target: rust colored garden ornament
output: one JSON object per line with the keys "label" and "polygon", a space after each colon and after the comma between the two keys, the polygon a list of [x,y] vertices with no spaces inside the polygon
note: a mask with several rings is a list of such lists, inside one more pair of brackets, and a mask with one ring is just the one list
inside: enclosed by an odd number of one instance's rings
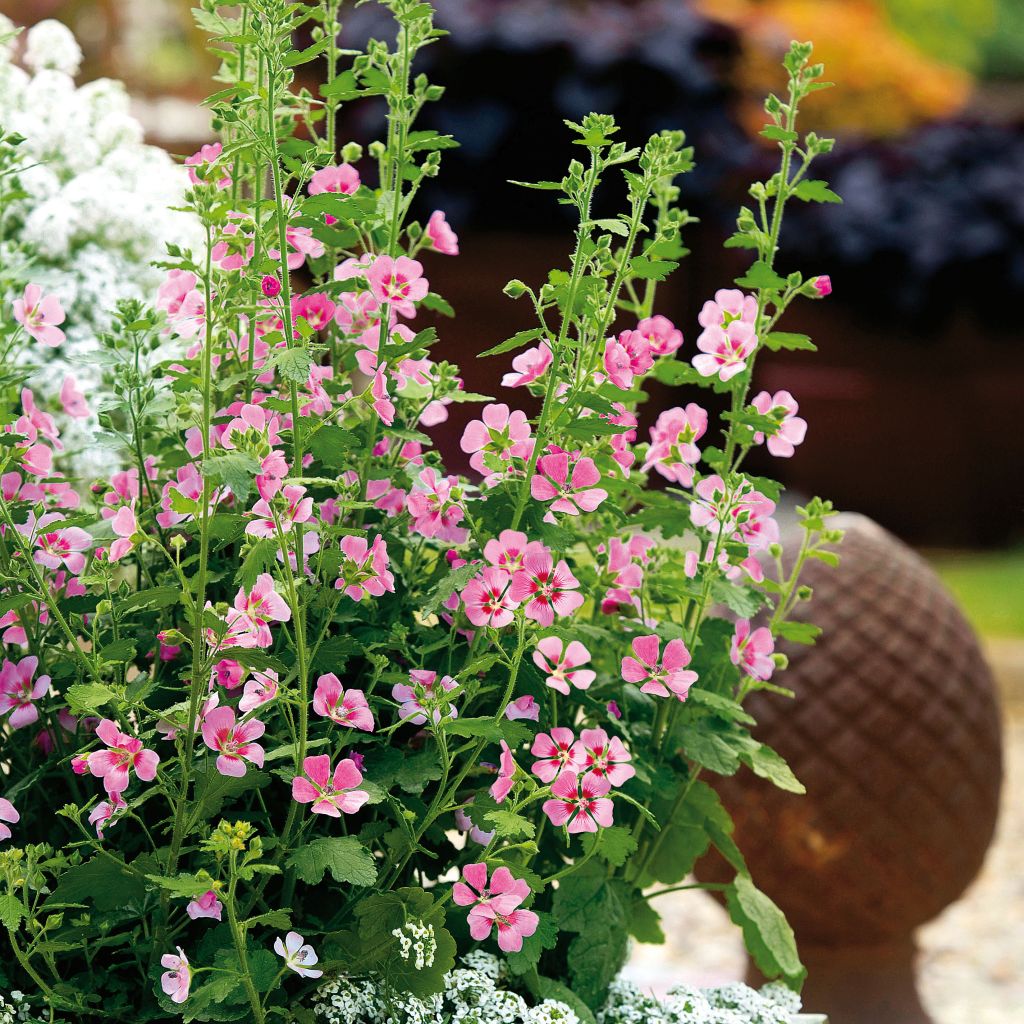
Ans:
{"label": "rust colored garden ornament", "polygon": [[[929,566],[907,547],[866,517],[846,515],[838,525],[846,529],[838,570],[816,563],[801,577],[815,589],[805,617],[825,630],[816,647],[782,645],[791,661],[785,684],[797,692],[796,701],[751,698],[749,708],[759,721],[756,736],[781,752],[808,790],[804,797],[785,793],[749,775],[720,780],[719,791],[736,820],[736,836],[759,886],[781,906],[794,929],[809,974],[804,1003],[829,1014],[830,1024],[929,1024],[914,985],[915,930],[960,896],[979,869],[995,828],[1002,768],[1000,715],[994,683],[971,627]],[[702,877],[717,872],[713,865],[701,867]]]}

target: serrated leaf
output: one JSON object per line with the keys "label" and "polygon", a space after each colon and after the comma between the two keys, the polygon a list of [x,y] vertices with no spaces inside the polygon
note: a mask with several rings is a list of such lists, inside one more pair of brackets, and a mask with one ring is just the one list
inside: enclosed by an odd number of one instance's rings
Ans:
{"label": "serrated leaf", "polygon": [[497,743],[503,738],[500,723],[490,718],[465,718],[461,718],[447,720],[444,724],[444,732],[468,738],[483,738]]}
{"label": "serrated leaf", "polygon": [[776,634],[787,641],[807,645],[813,645],[822,632],[821,628],[809,622],[785,621],[778,624],[775,628]]}
{"label": "serrated leaf", "polygon": [[16,931],[20,925],[21,921],[26,917],[25,909],[21,901],[11,893],[0,895],[0,921],[4,926],[12,931]]}
{"label": "serrated leaf", "polygon": [[464,588],[467,583],[480,572],[481,566],[470,563],[450,572],[437,583],[426,599],[421,610],[424,616],[430,615],[448,599],[451,595]]}
{"label": "serrated leaf", "polygon": [[633,276],[645,280],[662,281],[666,279],[668,275],[678,267],[678,262],[667,260],[653,260],[641,254],[632,258],[629,265],[629,269]]}
{"label": "serrated leaf", "polygon": [[788,130],[776,125],[768,125],[759,132],[761,136],[774,141],[787,142],[797,142],[799,137],[795,131]]}
{"label": "serrated leaf", "polygon": [[294,850],[289,856],[286,863],[300,879],[308,884],[318,884],[328,871],[336,882],[367,887],[373,885],[377,877],[376,863],[370,851],[352,836],[318,838]]}
{"label": "serrated leaf", "polygon": [[360,449],[362,444],[358,435],[339,426],[329,424],[321,427],[309,437],[309,449],[315,458],[326,467],[344,470],[351,460],[351,453]]}
{"label": "serrated leaf", "polygon": [[510,352],[526,345],[544,336],[546,332],[541,328],[521,331],[497,345],[480,353],[477,358],[486,357]]}
{"label": "serrated leaf", "polygon": [[70,710],[75,714],[94,714],[109,703],[117,703],[118,697],[114,691],[105,685],[97,683],[81,683],[70,686],[66,693],[66,697]]}
{"label": "serrated leaf", "polygon": [[734,281],[738,286],[754,290],[758,289],[783,290],[787,287],[787,282],[762,261],[758,259],[749,269],[746,274]]}
{"label": "serrated leaf", "polygon": [[214,455],[203,460],[203,475],[209,478],[212,483],[227,485],[240,503],[245,503],[251,491],[255,477],[260,471],[260,464],[251,454],[235,450]]}
{"label": "serrated leaf", "polygon": [[792,351],[818,351],[816,347],[807,335],[797,333],[779,332],[771,332],[763,337],[762,344],[771,351],[787,350]]}
{"label": "serrated leaf", "polygon": [[624,928],[593,927],[576,936],[569,947],[568,956],[574,991],[594,1010],[601,1009],[609,986],[625,963],[628,951],[628,933]]}
{"label": "serrated leaf", "polygon": [[795,196],[805,201],[829,203],[842,203],[841,197],[829,188],[827,182],[819,180],[804,179],[798,183],[793,192]]}
{"label": "serrated leaf", "polygon": [[783,757],[767,745],[762,744],[754,749],[740,753],[740,759],[758,776],[772,782],[775,786],[785,791],[800,794],[806,793],[806,788],[797,778]]}
{"label": "serrated leaf", "polygon": [[532,839],[535,834],[536,828],[532,821],[520,815],[508,810],[498,810],[489,812],[484,816],[485,822],[493,828],[499,838],[517,838],[521,836]]}

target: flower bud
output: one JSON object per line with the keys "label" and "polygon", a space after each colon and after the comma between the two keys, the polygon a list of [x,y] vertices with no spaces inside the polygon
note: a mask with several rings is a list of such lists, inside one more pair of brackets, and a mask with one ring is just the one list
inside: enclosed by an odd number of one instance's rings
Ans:
{"label": "flower bud", "polygon": [[268,298],[275,298],[281,291],[281,284],[276,276],[268,274],[263,277],[261,283],[261,288],[264,295]]}

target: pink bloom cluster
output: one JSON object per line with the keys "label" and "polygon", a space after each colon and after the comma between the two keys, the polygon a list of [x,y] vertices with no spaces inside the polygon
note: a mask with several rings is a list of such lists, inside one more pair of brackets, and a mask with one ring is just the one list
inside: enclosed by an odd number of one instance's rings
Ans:
{"label": "pink bloom cluster", "polygon": [[453,902],[458,906],[469,907],[468,918],[470,933],[475,940],[481,941],[489,936],[492,930],[496,930],[499,948],[506,952],[521,951],[524,939],[534,934],[539,924],[538,915],[520,905],[531,895],[529,885],[523,880],[514,878],[509,868],[501,866],[489,878],[486,863],[467,864],[462,871],[462,881],[456,882],[452,891]]}

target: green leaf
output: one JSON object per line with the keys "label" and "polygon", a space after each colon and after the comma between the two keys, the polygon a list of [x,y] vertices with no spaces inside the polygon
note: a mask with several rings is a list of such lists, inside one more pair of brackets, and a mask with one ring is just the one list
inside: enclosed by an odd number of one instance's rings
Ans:
{"label": "green leaf", "polygon": [[812,342],[809,336],[797,333],[777,332],[771,332],[762,338],[762,344],[771,351],[787,350],[794,351],[817,351],[817,347]]}
{"label": "green leaf", "polygon": [[706,381],[692,365],[674,358],[657,360],[653,368],[653,376],[660,382],[672,387],[684,384],[701,384]]}
{"label": "green leaf", "polygon": [[478,358],[491,356],[509,352],[524,346],[544,336],[546,332],[541,328],[536,328],[519,332],[497,345],[478,354]]}
{"label": "green leaf", "polygon": [[117,609],[119,616],[128,611],[146,608],[165,608],[173,606],[181,600],[181,591],[179,587],[165,586],[160,586],[137,592],[117,601]]}
{"label": "green leaf", "polygon": [[560,881],[552,902],[552,912],[559,928],[567,931],[584,932],[592,928],[594,921],[601,921],[605,928],[622,927],[625,923],[625,913],[617,888],[610,883],[607,874],[607,868],[592,860]]}
{"label": "green leaf", "polygon": [[549,913],[540,912],[538,916],[538,925],[534,934],[524,939],[522,951],[506,954],[506,964],[513,975],[523,975],[536,966],[544,950],[553,949],[557,943],[558,931]]}
{"label": "green leaf", "polygon": [[716,602],[721,602],[726,605],[741,618],[751,618],[764,605],[764,598],[760,592],[750,587],[736,585],[719,577],[714,580],[710,589],[711,595]]}
{"label": "green leaf", "polygon": [[258,576],[266,571],[275,564],[280,542],[275,538],[260,538],[250,545],[235,575],[235,582],[249,589],[254,585]]}
{"label": "green leaf", "polygon": [[797,142],[799,137],[795,131],[788,130],[776,125],[768,125],[759,132],[761,136],[771,140],[783,142]]}
{"label": "green leaf", "polygon": [[602,1006],[608,987],[625,963],[628,951],[628,932],[622,928],[592,926],[575,937],[569,947],[568,956],[573,983],[573,990],[593,1009],[597,1010]]}
{"label": "green leaf", "polygon": [[750,289],[784,290],[787,285],[786,280],[773,271],[764,261],[758,260],[752,265],[744,276],[736,279],[735,282],[738,286]]}
{"label": "green leaf", "polygon": [[500,723],[491,718],[458,718],[444,721],[444,731],[455,735],[470,738],[484,738],[493,742],[499,742],[503,737]]}
{"label": "green leaf", "polygon": [[678,262],[666,260],[653,260],[641,254],[632,258],[629,265],[630,271],[634,277],[647,280],[662,281],[673,271],[678,267]]}
{"label": "green leaf", "polygon": [[274,349],[264,364],[264,368],[275,367],[284,379],[295,384],[305,384],[309,377],[313,361],[309,351],[300,344],[290,348],[282,349]]}
{"label": "green leaf", "polygon": [[67,690],[66,697],[69,707],[73,714],[94,714],[106,705],[118,703],[119,698],[113,690],[103,684],[95,683],[82,683],[73,685]]}
{"label": "green leaf", "polygon": [[590,839],[590,844],[597,842],[597,855],[610,864],[616,867],[622,867],[631,856],[636,852],[638,844],[631,830],[621,826],[611,826],[606,828],[602,828],[596,836]]}
{"label": "green leaf", "polygon": [[328,870],[336,882],[367,887],[373,885],[377,877],[376,863],[370,851],[352,836],[318,838],[293,851],[287,859],[287,865],[294,870],[299,878],[308,884],[318,884]]}
{"label": "green leaf", "polygon": [[517,838],[521,835],[531,839],[535,834],[536,828],[532,821],[520,815],[508,810],[499,810],[487,813],[484,817],[486,822],[491,825],[499,838]]}
{"label": "green leaf", "polygon": [[147,874],[146,877],[156,885],[175,896],[193,898],[202,895],[211,889],[213,880],[209,874],[203,872],[199,874],[180,874],[175,877],[169,877],[153,874]]}
{"label": "green leaf", "polygon": [[661,917],[646,898],[639,897],[631,904],[630,911],[629,933],[641,943],[654,944],[664,944],[665,936],[660,924]]}
{"label": "green leaf", "polygon": [[270,781],[270,776],[249,766],[245,774],[239,777],[221,775],[211,764],[205,770],[196,772],[196,784],[194,806],[196,820],[208,820],[220,814],[225,802],[253,789],[262,788]]}
{"label": "green leaf", "polygon": [[780,909],[770,898],[756,888],[748,876],[739,874],[725,893],[730,917],[742,930],[746,947],[759,970],[768,978],[782,977],[791,988],[799,990],[806,975],[806,970],[800,961],[793,932]]}
{"label": "green leaf", "polygon": [[564,1003],[570,1007],[579,1019],[580,1024],[595,1024],[595,1017],[590,1007],[571,989],[567,985],[544,976],[540,976],[533,987],[535,996],[539,1000],[553,1000]]}
{"label": "green leaf", "polygon": [[806,794],[806,788],[795,776],[785,759],[770,747],[762,744],[752,750],[741,752],[739,757],[757,775],[772,782],[775,786],[786,791],[798,794]]}
{"label": "green leaf", "polygon": [[358,435],[339,426],[329,424],[321,427],[309,437],[309,449],[315,458],[326,467],[337,469],[347,468],[351,458],[351,453],[361,448],[362,444]]}
{"label": "green leaf", "polygon": [[437,293],[429,292],[419,304],[424,308],[448,317],[454,317],[455,313],[451,305]]}
{"label": "green leaf", "polygon": [[737,753],[724,737],[708,729],[706,725],[680,730],[679,736],[686,755],[698,764],[716,773],[728,776],[736,773],[741,763]]}
{"label": "green leaf", "polygon": [[805,201],[829,203],[842,203],[841,197],[828,188],[828,183],[824,181],[806,179],[799,182],[793,191],[793,195]]}
{"label": "green leaf", "polygon": [[480,572],[481,567],[473,563],[469,563],[445,575],[435,586],[426,599],[422,607],[422,612],[424,616],[431,614],[447,600],[451,595],[460,590],[475,576]]}
{"label": "green leaf", "polygon": [[776,634],[791,642],[807,645],[813,645],[822,632],[821,628],[809,622],[785,621],[776,625]]}
{"label": "green leaf", "polygon": [[17,930],[22,920],[27,916],[22,902],[11,893],[0,895],[0,922],[12,932]]}
{"label": "green leaf", "polygon": [[211,456],[203,460],[203,473],[212,483],[226,485],[243,505],[251,491],[254,478],[260,471],[260,464],[253,455],[235,450]]}
{"label": "green leaf", "polygon": [[44,905],[83,903],[91,900],[99,910],[106,911],[125,908],[127,904],[139,902],[144,898],[146,891],[145,881],[114,860],[101,853],[80,865],[70,867],[59,876],[57,886]]}

